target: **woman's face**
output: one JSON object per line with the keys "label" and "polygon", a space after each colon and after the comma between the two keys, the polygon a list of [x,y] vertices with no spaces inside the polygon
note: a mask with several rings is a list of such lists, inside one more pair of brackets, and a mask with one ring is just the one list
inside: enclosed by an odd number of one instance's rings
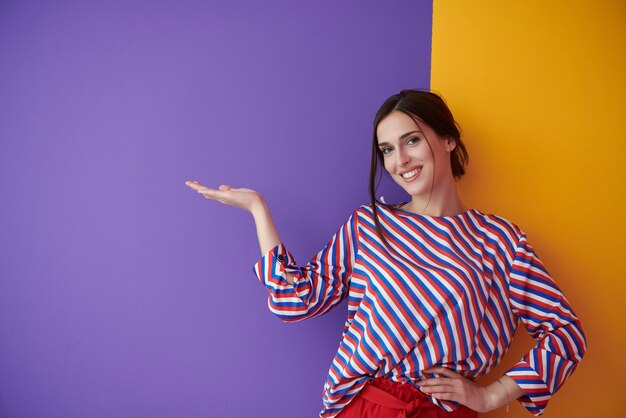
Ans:
{"label": "woman's face", "polygon": [[436,189],[443,180],[452,177],[450,161],[450,154],[455,146],[454,140],[448,140],[440,137],[426,124],[420,121],[416,122],[403,112],[393,111],[379,123],[377,130],[378,146],[383,155],[384,167],[393,179],[411,196],[420,197],[429,196],[432,188]]}

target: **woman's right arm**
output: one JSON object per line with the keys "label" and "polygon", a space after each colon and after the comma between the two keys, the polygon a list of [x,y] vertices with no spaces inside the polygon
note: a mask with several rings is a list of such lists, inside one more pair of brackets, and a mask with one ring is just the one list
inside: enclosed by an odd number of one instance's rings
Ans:
{"label": "woman's right arm", "polygon": [[[260,249],[263,256],[280,243],[280,239],[272,218],[271,213],[267,204],[263,197],[257,192],[253,190],[244,188],[232,188],[226,185],[219,186],[219,189],[212,189],[202,185],[197,181],[186,181],[186,185],[209,199],[216,200],[222,203],[241,208],[250,212],[254,218]],[[294,284],[294,280],[291,274],[286,273],[286,279],[290,284]]]}
{"label": "woman's right arm", "polygon": [[268,303],[269,309],[284,322],[293,322],[321,315],[338,305],[348,294],[349,285],[357,250],[357,215],[355,211],[332,237],[329,243],[304,266],[298,266],[293,257],[281,242],[273,222],[268,206],[260,194],[253,190],[221,185],[218,190],[208,188],[197,182],[186,182],[187,185],[207,198],[244,209],[250,212],[255,220],[262,257],[255,264],[253,270],[261,282],[269,290]]}

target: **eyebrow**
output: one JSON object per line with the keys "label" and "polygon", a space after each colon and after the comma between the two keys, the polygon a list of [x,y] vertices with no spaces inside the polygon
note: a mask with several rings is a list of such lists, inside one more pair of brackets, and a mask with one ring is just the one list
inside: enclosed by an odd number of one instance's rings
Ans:
{"label": "eyebrow", "polygon": [[[399,137],[399,140],[401,140],[412,134],[417,133],[419,133],[419,131],[411,131],[406,133],[405,133]],[[378,143],[379,148],[381,146],[391,145],[390,143],[386,142],[380,142],[382,143]]]}

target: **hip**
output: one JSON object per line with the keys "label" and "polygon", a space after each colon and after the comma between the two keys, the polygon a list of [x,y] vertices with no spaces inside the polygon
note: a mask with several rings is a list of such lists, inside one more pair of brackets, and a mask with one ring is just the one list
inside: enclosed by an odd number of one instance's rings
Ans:
{"label": "hip", "polygon": [[379,377],[369,381],[351,401],[342,410],[336,418],[459,418],[477,418],[476,412],[464,406],[452,412],[448,412],[432,402],[428,396],[410,384],[394,382],[386,378]]}

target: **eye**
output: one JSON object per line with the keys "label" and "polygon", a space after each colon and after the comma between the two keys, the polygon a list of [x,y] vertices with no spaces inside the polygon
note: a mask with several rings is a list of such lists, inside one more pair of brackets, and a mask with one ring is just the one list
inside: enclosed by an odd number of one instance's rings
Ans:
{"label": "eye", "polygon": [[380,150],[384,155],[389,154],[392,150],[392,148],[390,147],[382,147],[384,148],[380,148]]}
{"label": "eye", "polygon": [[407,145],[410,145],[415,144],[419,142],[421,138],[416,136],[417,137],[412,137],[407,140]]}

